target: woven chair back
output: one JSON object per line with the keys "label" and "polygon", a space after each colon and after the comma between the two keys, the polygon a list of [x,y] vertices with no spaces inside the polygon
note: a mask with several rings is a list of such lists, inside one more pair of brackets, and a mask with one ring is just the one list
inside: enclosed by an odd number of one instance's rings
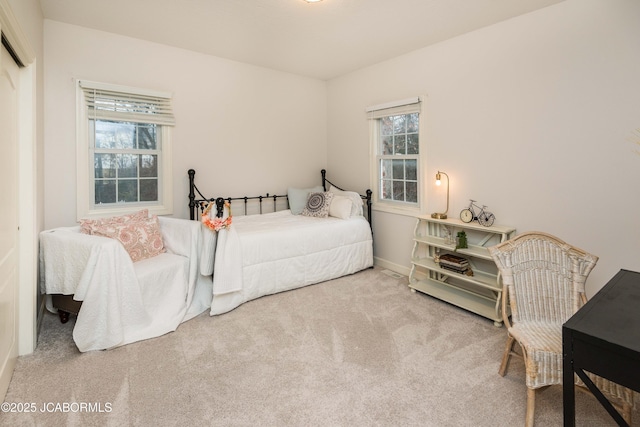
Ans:
{"label": "woven chair back", "polygon": [[557,238],[548,234],[539,232],[528,232],[520,235],[513,239],[490,248],[490,252],[500,271],[503,282],[507,289],[513,324],[520,322],[540,322],[562,324],[583,305],[586,279],[598,260],[597,257],[572,246]]}

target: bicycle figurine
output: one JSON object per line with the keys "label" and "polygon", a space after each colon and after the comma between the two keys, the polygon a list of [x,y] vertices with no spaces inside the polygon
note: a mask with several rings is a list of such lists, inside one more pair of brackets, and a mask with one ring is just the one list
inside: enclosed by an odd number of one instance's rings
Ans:
{"label": "bicycle figurine", "polygon": [[[489,227],[494,223],[495,217],[493,213],[485,211],[486,205],[484,205],[480,208],[479,206],[475,204],[476,200],[470,199],[470,203],[468,208],[463,209],[460,213],[460,218],[463,222],[468,223],[476,219],[480,224],[484,226]],[[477,215],[475,208],[480,209]]]}

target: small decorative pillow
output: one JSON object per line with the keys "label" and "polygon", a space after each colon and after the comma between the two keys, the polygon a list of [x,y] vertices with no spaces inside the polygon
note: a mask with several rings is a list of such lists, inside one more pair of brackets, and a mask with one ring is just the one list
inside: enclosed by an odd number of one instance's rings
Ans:
{"label": "small decorative pillow", "polygon": [[100,228],[109,224],[121,224],[133,221],[135,222],[146,219],[149,217],[148,209],[144,209],[134,213],[106,218],[90,219],[81,219],[80,224],[81,232],[87,234],[93,234],[93,230],[96,228]]}
{"label": "small decorative pillow", "polygon": [[306,205],[302,211],[302,215],[312,217],[325,218],[329,215],[329,210],[333,194],[328,192],[315,192],[309,194]]}
{"label": "small decorative pillow", "polygon": [[123,223],[109,223],[95,227],[92,234],[95,235],[113,238],[121,242],[134,262],[153,257],[165,252],[157,216],[153,215],[149,218],[136,221],[130,221]]}
{"label": "small decorative pillow", "polygon": [[306,189],[292,188],[288,188],[288,197],[289,207],[293,215],[297,215],[301,214],[307,202],[308,197],[310,193],[315,192],[323,192],[324,190],[322,186],[318,186]]}
{"label": "small decorative pillow", "polygon": [[329,216],[336,217],[342,219],[347,219],[351,216],[352,206],[352,201],[347,197],[342,196],[334,195],[331,202],[329,210]]}

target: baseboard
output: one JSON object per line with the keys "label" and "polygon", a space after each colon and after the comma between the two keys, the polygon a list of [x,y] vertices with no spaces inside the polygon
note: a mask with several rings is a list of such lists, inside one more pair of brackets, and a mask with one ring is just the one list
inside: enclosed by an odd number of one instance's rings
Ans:
{"label": "baseboard", "polygon": [[410,267],[403,266],[378,257],[374,257],[374,266],[390,270],[408,277],[410,273]]}

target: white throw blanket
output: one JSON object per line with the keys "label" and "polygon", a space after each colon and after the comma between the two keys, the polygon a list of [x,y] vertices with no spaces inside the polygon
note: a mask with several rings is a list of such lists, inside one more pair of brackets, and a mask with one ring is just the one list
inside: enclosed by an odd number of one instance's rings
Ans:
{"label": "white throw blanket", "polygon": [[178,219],[158,217],[167,253],[134,264],[124,248],[118,241],[104,237],[81,234],[78,227],[68,227],[45,231],[40,234],[41,290],[49,294],[73,294],[75,299],[83,302],[73,331],[74,340],[80,351],[106,349],[162,335],[175,330],[180,323],[205,311],[211,304],[211,274],[215,237],[198,222]]}
{"label": "white throw blanket", "polygon": [[242,251],[239,237],[233,225],[227,229],[222,229],[218,231],[218,247],[215,256],[215,263],[216,273],[213,278],[213,295],[220,295],[238,291],[242,289]]}

